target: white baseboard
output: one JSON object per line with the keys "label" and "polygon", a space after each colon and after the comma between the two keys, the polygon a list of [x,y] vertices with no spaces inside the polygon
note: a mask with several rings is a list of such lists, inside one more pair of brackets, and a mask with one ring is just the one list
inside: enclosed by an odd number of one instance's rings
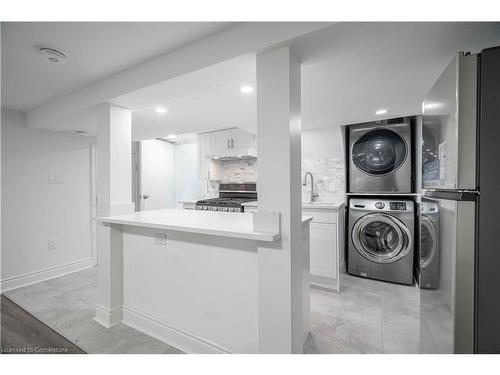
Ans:
{"label": "white baseboard", "polygon": [[118,324],[122,321],[122,306],[117,307],[111,310],[109,310],[102,306],[98,304],[96,306],[96,314],[93,320],[100,324],[106,328],[110,328]]}
{"label": "white baseboard", "polygon": [[0,293],[40,282],[62,276],[71,273],[83,270],[92,267],[94,263],[91,257],[82,260],[50,268],[4,279],[0,281]]}
{"label": "white baseboard", "polygon": [[122,323],[136,329],[177,348],[187,353],[194,354],[226,354],[232,352],[228,349],[220,346],[216,344],[179,329],[127,307],[123,306],[123,318]]}

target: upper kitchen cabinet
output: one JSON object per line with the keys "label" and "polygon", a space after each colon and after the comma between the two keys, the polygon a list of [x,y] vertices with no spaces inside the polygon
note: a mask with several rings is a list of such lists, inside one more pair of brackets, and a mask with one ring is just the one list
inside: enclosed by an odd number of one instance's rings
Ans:
{"label": "upper kitchen cabinet", "polygon": [[212,133],[200,133],[197,138],[198,150],[198,176],[200,180],[220,180],[220,167],[211,157],[212,152],[213,148],[213,140]]}
{"label": "upper kitchen cabinet", "polygon": [[237,128],[232,128],[217,131],[198,134],[198,172],[200,180],[220,180],[220,163],[224,160],[232,160],[253,158],[257,158],[256,136],[244,130]]}
{"label": "upper kitchen cabinet", "polygon": [[256,149],[256,136],[244,130],[237,128],[221,130],[204,134],[210,134],[212,139],[212,149],[209,157],[216,159],[231,159],[255,157],[257,156]]}

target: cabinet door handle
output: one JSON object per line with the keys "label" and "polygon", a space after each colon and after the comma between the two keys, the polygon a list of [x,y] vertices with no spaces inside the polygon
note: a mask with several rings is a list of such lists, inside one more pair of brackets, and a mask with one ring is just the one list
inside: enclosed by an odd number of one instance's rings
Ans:
{"label": "cabinet door handle", "polygon": [[234,148],[234,139],[231,139],[231,148]]}
{"label": "cabinet door handle", "polygon": [[227,142],[228,144],[227,148],[230,148],[230,141],[228,138]]}

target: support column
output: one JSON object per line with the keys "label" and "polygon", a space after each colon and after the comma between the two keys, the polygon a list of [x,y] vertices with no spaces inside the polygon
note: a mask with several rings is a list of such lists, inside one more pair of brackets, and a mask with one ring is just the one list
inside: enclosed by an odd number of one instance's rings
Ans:
{"label": "support column", "polygon": [[[131,201],[132,194],[131,169],[131,147],[132,143],[131,110],[116,107],[108,103],[98,105],[97,113],[97,216],[110,216],[134,213],[134,205]],[[122,275],[123,269],[122,246],[122,234],[120,225],[98,223],[98,257],[99,269],[98,294],[95,320],[99,323],[108,328],[119,323],[122,316]]]}
{"label": "support column", "polygon": [[259,284],[259,353],[302,353],[305,338],[304,315],[309,313],[308,304],[304,302],[310,295],[305,295],[303,284],[304,279],[303,264],[301,212],[301,135],[300,112],[300,62],[292,55],[289,45],[264,52],[257,55],[257,102],[259,173],[258,195],[259,201],[259,212],[280,212],[281,241],[269,244],[260,243],[258,248]]}

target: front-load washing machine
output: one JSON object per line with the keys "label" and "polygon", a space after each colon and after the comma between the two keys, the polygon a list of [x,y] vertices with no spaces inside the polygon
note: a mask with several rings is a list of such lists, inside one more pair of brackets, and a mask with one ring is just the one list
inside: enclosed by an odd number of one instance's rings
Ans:
{"label": "front-load washing machine", "polygon": [[348,270],[349,274],[375,279],[405,284],[413,284],[414,242],[415,221],[414,212],[414,203],[410,200],[376,199],[367,199],[351,198],[349,202],[349,215]]}
{"label": "front-load washing machine", "polygon": [[349,127],[349,167],[348,192],[353,193],[412,193],[413,182],[412,177],[412,139],[411,122],[409,118],[402,118],[393,120],[386,120],[381,122],[353,125]]}
{"label": "front-load washing machine", "polygon": [[419,267],[419,284],[420,288],[431,289],[436,289],[439,285],[439,243],[440,239],[439,234],[439,207],[437,203],[429,200],[423,199],[420,205],[420,222]]}

